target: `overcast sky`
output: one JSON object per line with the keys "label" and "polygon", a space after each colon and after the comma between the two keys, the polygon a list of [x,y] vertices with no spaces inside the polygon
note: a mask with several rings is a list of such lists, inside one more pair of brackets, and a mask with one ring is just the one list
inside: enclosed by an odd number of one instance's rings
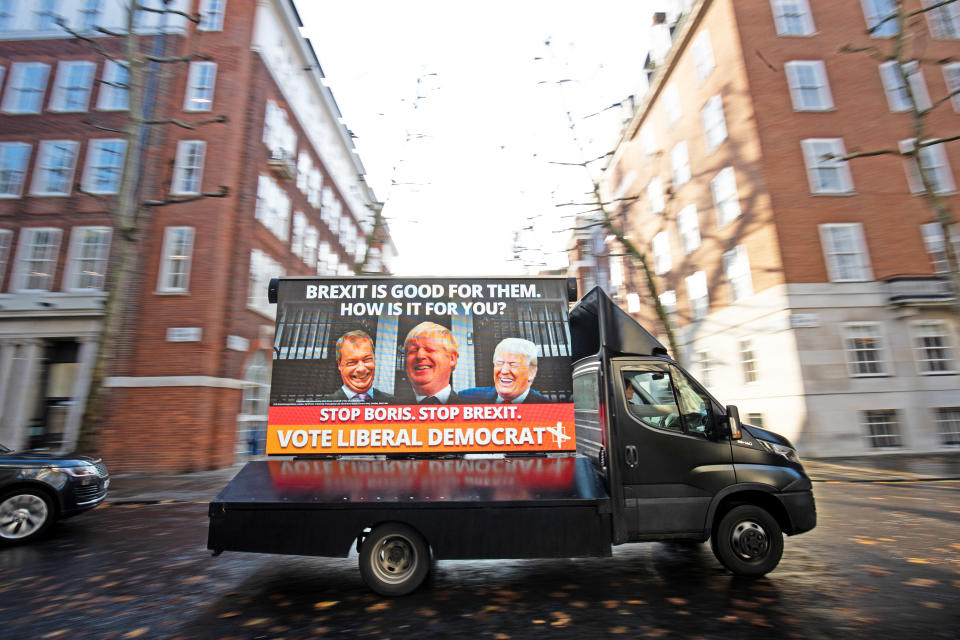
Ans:
{"label": "overcast sky", "polygon": [[583,143],[608,151],[616,140],[620,113],[614,108],[597,117],[582,119],[636,92],[641,83],[651,2],[618,0],[572,1],[552,0],[470,3],[418,0],[297,0],[306,36],[311,40],[348,128],[357,136],[355,143],[376,195],[383,202],[400,256],[394,265],[397,275],[494,275],[524,273],[522,261],[513,261],[514,233],[523,230],[522,243],[538,251],[525,253],[528,268],[541,255],[550,266],[565,266],[564,247],[569,234],[555,232],[570,226],[569,209],[555,207],[590,188],[582,169],[549,164],[583,160],[572,139],[565,113],[573,112]]}

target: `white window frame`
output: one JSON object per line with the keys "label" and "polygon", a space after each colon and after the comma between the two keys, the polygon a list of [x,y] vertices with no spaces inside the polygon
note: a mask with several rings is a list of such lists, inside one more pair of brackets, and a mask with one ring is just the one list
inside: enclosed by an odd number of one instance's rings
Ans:
{"label": "white window frame", "polygon": [[640,139],[645,159],[649,160],[653,158],[657,155],[657,145],[656,134],[651,124],[647,123],[642,126],[640,130]]}
{"label": "white window frame", "polygon": [[[30,195],[38,196],[65,197],[72,193],[73,181],[79,148],[79,142],[68,140],[43,140],[39,144],[31,185]],[[51,154],[58,149],[71,149],[70,162],[69,166],[58,166],[50,164]],[[63,171],[63,182],[67,190],[51,190],[47,188],[50,184],[47,178],[48,173]]]}
{"label": "white window frame", "polygon": [[204,170],[205,159],[206,141],[200,140],[179,140],[177,147],[176,158],[171,185],[171,195],[196,195],[202,193],[202,182]]}
{"label": "white window frame", "polygon": [[224,23],[227,4],[227,0],[200,0],[199,9],[201,20],[196,28],[201,31],[222,31]]}
{"label": "white window frame", "polygon": [[[72,228],[63,288],[65,291],[78,292],[101,291],[104,289],[109,261],[112,236],[112,228],[104,226],[78,226]],[[104,241],[96,244],[84,244],[88,233],[100,234]],[[99,286],[80,286],[88,275],[94,280],[99,280]],[[93,255],[88,255],[83,252],[91,248],[97,252]],[[93,264],[92,270],[83,268],[86,264]]]}
{"label": "white window frame", "polygon": [[[126,140],[117,138],[105,138],[101,139],[91,139],[88,143],[85,168],[82,180],[83,192],[95,194],[116,194],[119,190],[123,171],[126,148]],[[98,175],[99,171],[111,171],[113,176],[111,183],[105,188],[99,185]],[[117,161],[112,163],[102,163],[103,154],[109,154],[114,155]],[[119,145],[119,150],[107,150],[107,146]]]}
{"label": "white window frame", "polygon": [[[890,16],[895,14],[896,8],[894,0],[861,0],[862,7],[867,30],[872,38],[888,38],[896,36],[899,31],[897,20],[895,19],[886,20],[881,26],[876,27],[881,21]],[[887,7],[881,7],[877,5],[881,3]]]}
{"label": "white window frame", "polygon": [[302,150],[298,152],[296,184],[299,191],[309,197],[309,185],[310,173],[312,169],[312,159],[306,151]]}
{"label": "white window frame", "polygon": [[17,0],[0,0],[0,33],[6,33],[15,30],[16,16],[14,2]]}
{"label": "white window frame", "polygon": [[[949,262],[944,239],[943,228],[940,222],[932,222],[921,225],[921,231],[925,247],[930,258],[934,273],[938,275],[948,274],[950,270]],[[960,226],[953,224],[948,231],[956,255],[960,255]]]}
{"label": "white window frame", "polygon": [[269,318],[275,318],[277,305],[268,303],[267,290],[270,279],[285,276],[285,271],[279,262],[262,250],[256,248],[251,250],[249,276],[247,308],[257,312]]}
{"label": "white window frame", "polygon": [[746,246],[741,244],[723,254],[722,261],[725,277],[730,287],[731,299],[734,304],[750,297],[754,294],[751,270]]}
{"label": "white window frame", "polygon": [[300,211],[295,211],[293,215],[292,224],[291,251],[294,255],[302,258],[304,254],[304,240],[307,224],[307,219],[304,213]]}
{"label": "white window frame", "polygon": [[[52,290],[59,261],[59,253],[62,236],[62,229],[55,227],[25,227],[20,230],[13,278],[10,289],[17,292],[44,292]],[[48,233],[52,235],[53,242],[42,245],[47,255],[36,258],[31,257],[36,246],[34,240],[35,236],[40,233]],[[37,276],[47,277],[47,284],[43,287],[30,287],[30,279]],[[48,273],[40,272],[33,264],[39,262],[50,268]],[[26,261],[32,262],[29,266]]]}
{"label": "white window frame", "polygon": [[756,343],[755,339],[751,337],[746,337],[738,340],[738,350],[741,372],[745,385],[754,385],[758,383],[760,374]]}
{"label": "white window frame", "polygon": [[710,388],[712,385],[712,374],[714,370],[713,365],[715,364],[711,352],[707,349],[699,349],[695,351],[695,360],[699,373],[699,380],[705,387]]}
{"label": "white window frame", "polygon": [[34,29],[38,31],[59,29],[56,22],[59,0],[32,0],[34,19],[33,25]]}
{"label": "white window frame", "polygon": [[[908,82],[918,109],[925,111],[931,108],[932,104],[921,66],[914,60],[904,63],[902,70],[897,61],[888,61],[880,64],[878,68],[881,80],[890,111],[896,113],[913,112],[913,107],[906,86]],[[906,83],[903,81],[906,75]]]}
{"label": "white window frame", "polygon": [[124,87],[115,85],[128,85],[129,79],[129,72],[124,64],[111,60],[107,60],[104,65],[99,86],[96,110],[105,111],[122,111],[129,110],[129,86]]}
{"label": "white window frame", "polygon": [[10,260],[12,247],[13,231],[9,229],[0,229],[0,287],[2,287]]}
{"label": "white window frame", "polygon": [[289,240],[291,209],[291,201],[285,190],[272,178],[264,174],[260,174],[258,181],[257,198],[255,209],[255,218],[275,235],[278,239],[285,241]]}
{"label": "white window frame", "polygon": [[674,126],[679,120],[682,115],[682,110],[679,96],[679,92],[676,83],[672,82],[665,87],[663,94],[663,102],[666,113],[666,119],[670,127]]}
{"label": "white window frame", "polygon": [[701,270],[685,278],[688,300],[690,307],[691,321],[697,321],[702,319],[709,315],[709,292],[705,272]]}
{"label": "white window frame", "polygon": [[699,229],[699,215],[695,205],[691,204],[680,210],[677,215],[677,225],[684,254],[688,255],[698,248],[701,243],[701,237]]}
{"label": "white window frame", "polygon": [[[217,63],[206,61],[192,61],[187,76],[187,84],[184,99],[183,110],[189,112],[206,112],[212,110],[217,74]],[[209,78],[209,84],[205,83]],[[208,79],[207,73],[210,70]]]}
{"label": "white window frame", "polygon": [[648,184],[646,189],[648,202],[652,213],[657,214],[662,214],[665,210],[665,201],[662,183],[659,177],[653,177]]}
{"label": "white window frame", "polygon": [[673,183],[673,188],[675,192],[684,185],[691,180],[691,172],[689,156],[686,141],[680,141],[675,144],[670,153],[671,165],[671,175]]}
{"label": "white window frame", "polygon": [[104,0],[83,0],[83,3],[79,10],[79,18],[78,25],[81,30],[89,31],[94,30],[103,12],[104,4]]}
{"label": "white window frame", "polygon": [[[92,88],[96,72],[96,63],[85,60],[70,60],[58,62],[57,71],[48,107],[49,111],[64,113],[80,113],[88,111]],[[82,69],[81,83],[72,87],[69,83],[74,81],[73,73],[75,69]],[[75,105],[68,102],[71,92],[81,92]]]}
{"label": "white window frame", "polygon": [[[946,152],[946,143],[926,144],[934,140],[926,140],[922,146],[912,156],[904,155],[904,166],[910,191],[914,194],[922,194],[926,192],[920,172],[921,168],[925,170],[928,178],[934,182],[934,192],[940,194],[948,194],[955,191],[956,187]],[[915,139],[908,139],[899,141],[899,149],[901,154],[909,154],[915,150]]]}
{"label": "white window frame", "polygon": [[[871,377],[884,377],[889,376],[888,366],[890,361],[882,323],[867,321],[847,322],[841,324],[841,332],[844,355],[847,365],[848,376],[852,378]],[[874,359],[868,360],[859,358],[857,354],[871,354]],[[863,341],[875,341],[872,347],[857,343],[858,340]],[[872,367],[876,371],[869,371]]]}
{"label": "white window frame", "polygon": [[727,138],[728,134],[726,126],[721,95],[717,94],[709,99],[701,110],[701,118],[706,144],[707,151],[711,152],[718,148]]}
{"label": "white window frame", "polygon": [[[955,3],[950,3],[925,12],[926,17],[931,34],[934,39],[960,39],[960,7]],[[943,0],[922,0],[923,7],[929,7],[942,1]]]}
{"label": "white window frame", "polygon": [[[864,435],[871,449],[890,449],[903,447],[903,435],[900,428],[899,411],[895,409],[873,409],[860,411],[860,420],[864,430]],[[887,418],[887,421],[871,420],[872,417],[880,419]],[[871,429],[873,427],[884,427],[883,431]]]}
{"label": "white window frame", "polygon": [[955,446],[960,445],[960,407],[936,407],[934,415],[934,419],[937,426],[939,439],[942,446]]}
{"label": "white window frame", "polygon": [[[835,159],[846,155],[845,147],[841,138],[814,138],[801,140],[801,142],[811,193],[817,195],[850,195],[854,189],[850,168],[847,162]],[[821,179],[821,171],[832,171],[838,184],[834,186]],[[826,154],[832,154],[836,158],[824,159]]]}
{"label": "white window frame", "polygon": [[[19,175],[16,191],[0,192],[0,199],[9,199],[22,197],[23,190],[26,180],[26,175],[29,165],[32,146],[28,143],[11,141],[0,143],[0,175],[8,171],[12,174],[15,173]],[[22,166],[18,169],[13,168],[9,170],[5,169],[8,151],[14,149],[26,149],[26,154],[22,156]]]}
{"label": "white window frame", "polygon": [[721,170],[710,182],[711,192],[716,213],[718,228],[722,228],[738,218],[742,213],[739,200],[739,196],[734,167],[728,166]]}
{"label": "white window frame", "polygon": [[708,30],[704,29],[694,39],[691,46],[693,55],[696,75],[698,84],[702,84],[711,73],[715,67],[715,59],[714,52]]}
{"label": "white window frame", "polygon": [[[919,375],[950,375],[958,373],[956,365],[955,342],[955,334],[951,325],[946,320],[931,319],[927,320],[913,320],[908,323],[911,346]],[[941,346],[936,346],[917,343],[927,338],[941,338]],[[944,357],[936,358],[926,357],[930,350],[944,351]],[[938,331],[929,331],[934,327],[939,327]]]}
{"label": "white window frame", "polygon": [[312,267],[316,264],[317,258],[317,254],[319,243],[319,230],[313,225],[308,225],[306,229],[304,239],[303,262],[307,265]]}
{"label": "white window frame", "polygon": [[[827,111],[834,109],[834,104],[824,61],[820,60],[795,60],[787,62],[784,65],[794,111]],[[808,79],[803,77],[805,71],[812,76]],[[815,95],[815,100],[807,102],[811,95]]]}
{"label": "white window frame", "polygon": [[653,236],[652,241],[652,249],[654,256],[654,270],[656,275],[662,275],[667,273],[672,269],[671,251],[670,247],[669,236],[666,231],[662,231]]}
{"label": "white window frame", "polygon": [[[771,6],[777,35],[783,37],[807,37],[815,34],[815,27],[811,11],[807,0],[771,0]],[[785,19],[786,13],[782,6],[788,3],[792,4],[796,4],[802,13],[792,16],[800,20],[799,31],[790,31],[791,23]]]}
{"label": "white window frame", "polygon": [[[819,230],[824,258],[830,282],[862,282],[872,280],[872,271],[866,243],[862,223],[829,223],[819,225]],[[853,241],[855,246],[849,247],[838,247],[836,243],[838,236],[832,232],[847,229],[854,232],[850,237]],[[856,264],[848,265],[841,265],[838,256],[851,256],[855,257]],[[852,269],[854,273],[850,274],[843,274],[844,269]]]}
{"label": "white window frame", "polygon": [[659,295],[659,300],[666,314],[671,315],[675,314],[677,309],[677,299],[675,290],[667,290]]}
{"label": "white window frame", "polygon": [[[192,256],[195,240],[195,228],[190,226],[169,226],[164,229],[163,251],[158,275],[157,288],[157,293],[189,293],[190,276],[192,265]],[[175,243],[180,243],[179,234],[186,234],[184,243],[178,247]],[[176,281],[182,278],[181,282]],[[179,252],[174,254],[174,250]]]}
{"label": "white window frame", "polygon": [[[40,114],[49,78],[50,65],[38,62],[18,62],[11,65],[9,76],[4,91],[4,100],[0,109],[4,113],[13,115],[20,114]],[[42,79],[38,86],[28,86],[23,85],[30,70],[42,70]],[[24,98],[24,92],[29,92],[28,98]]]}

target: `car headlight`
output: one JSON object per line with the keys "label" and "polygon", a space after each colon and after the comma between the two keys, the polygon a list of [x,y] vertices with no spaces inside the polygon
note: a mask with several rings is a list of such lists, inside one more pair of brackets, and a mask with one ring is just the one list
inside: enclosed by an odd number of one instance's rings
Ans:
{"label": "car headlight", "polygon": [[801,464],[798,456],[796,450],[788,446],[763,440],[758,440],[764,448],[766,448],[769,452],[781,455],[789,461],[797,464]]}
{"label": "car headlight", "polygon": [[71,476],[76,477],[89,477],[98,475],[95,466],[89,463],[83,463],[82,465],[76,466],[55,468],[54,470],[66,473]]}

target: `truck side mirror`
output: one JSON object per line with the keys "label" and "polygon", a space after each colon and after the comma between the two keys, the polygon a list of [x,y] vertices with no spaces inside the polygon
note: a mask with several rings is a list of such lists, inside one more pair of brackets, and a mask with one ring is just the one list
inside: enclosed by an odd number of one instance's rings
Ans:
{"label": "truck side mirror", "polygon": [[728,405],[726,408],[726,415],[728,420],[730,437],[735,440],[738,440],[742,438],[741,420],[740,419],[738,407],[734,405]]}
{"label": "truck side mirror", "polygon": [[566,280],[566,290],[567,298],[569,302],[577,302],[578,298],[578,286],[577,279],[573,277],[568,277]]}

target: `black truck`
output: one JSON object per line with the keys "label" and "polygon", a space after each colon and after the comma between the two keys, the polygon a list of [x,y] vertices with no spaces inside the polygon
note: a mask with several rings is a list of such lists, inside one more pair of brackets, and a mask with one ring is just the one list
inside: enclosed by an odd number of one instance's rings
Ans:
{"label": "black truck", "polygon": [[[612,556],[612,545],[649,541],[710,541],[714,554],[727,569],[741,576],[761,576],[776,568],[783,551],[783,537],[811,530],[817,522],[811,484],[790,442],[775,433],[741,423],[736,406],[724,406],[674,361],[656,339],[597,288],[586,294],[568,313],[576,452],[506,453],[494,456],[439,456],[435,454],[364,456],[331,455],[249,462],[209,505],[209,548],[216,554],[231,551],[346,557],[355,545],[364,582],[378,594],[396,596],[414,591],[426,577],[433,560],[460,559],[590,557]],[[576,299],[576,282],[566,282],[569,297]],[[277,283],[271,284],[271,301],[276,301]]]}

